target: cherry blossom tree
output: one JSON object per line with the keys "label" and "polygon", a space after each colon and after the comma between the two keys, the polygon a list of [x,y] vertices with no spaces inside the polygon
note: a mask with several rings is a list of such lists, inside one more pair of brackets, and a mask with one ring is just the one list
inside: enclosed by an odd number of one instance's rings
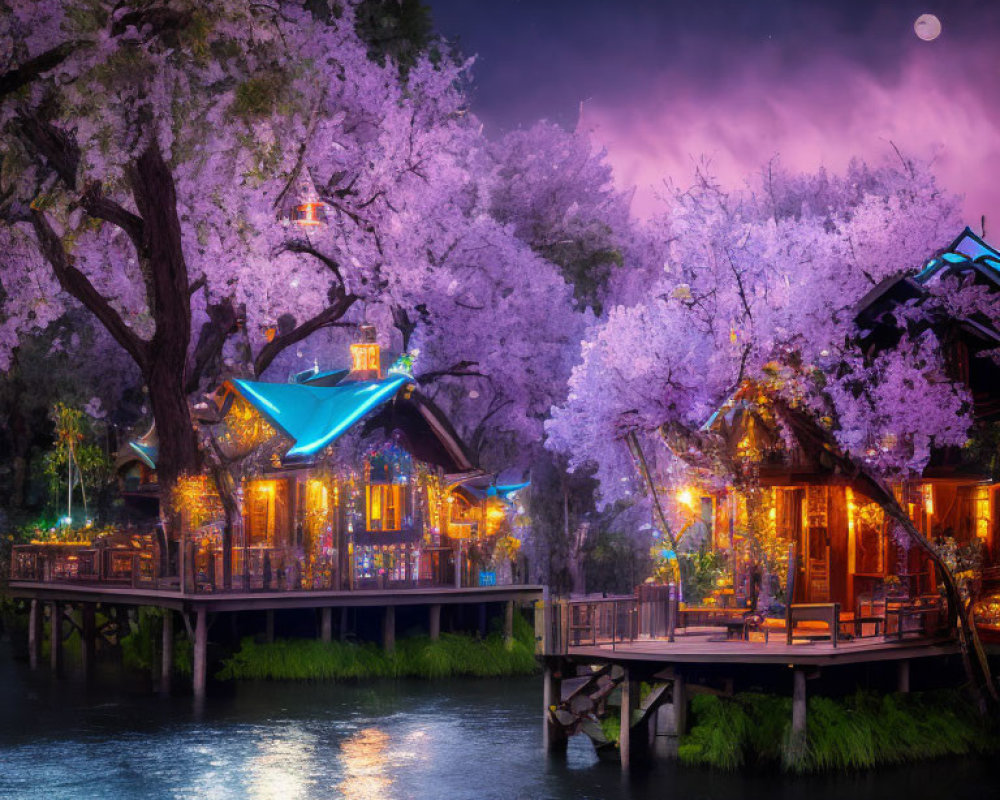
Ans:
{"label": "cherry blossom tree", "polygon": [[[181,474],[198,471],[206,454],[213,473],[225,477],[191,410],[228,375],[263,376],[282,356],[341,326],[376,321],[387,346],[421,350],[417,378],[457,415],[468,438],[489,463],[502,464],[521,444],[539,437],[546,410],[561,399],[573,347],[587,318],[572,308],[572,286],[490,206],[487,146],[462,94],[468,64],[408,52],[405,66],[357,35],[372,19],[355,19],[356,4],[312,0],[104,2],[7,0],[2,5],[0,231],[4,254],[0,319],[0,367],[6,368],[19,342],[82,304],[137,365],[160,439],[158,473],[165,496]],[[239,510],[224,502],[229,519]]]}
{"label": "cherry blossom tree", "polygon": [[[961,618],[961,635],[975,686],[996,696],[967,607],[961,600],[953,577],[932,546],[915,527],[888,487],[890,482],[918,476],[935,448],[964,445],[972,421],[970,399],[964,386],[951,377],[931,319],[942,302],[997,320],[996,298],[972,286],[953,284],[921,304],[897,308],[898,342],[890,348],[869,348],[856,322],[858,302],[885,279],[917,270],[959,231],[956,200],[940,191],[927,171],[905,160],[901,168],[852,165],[845,176],[788,176],[769,168],[742,191],[726,192],[702,174],[691,190],[672,190],[665,213],[647,230],[653,258],[639,268],[647,277],[647,292],[628,305],[617,305],[583,342],[582,361],[573,371],[568,402],[556,409],[547,428],[552,446],[570,453],[573,464],[596,463],[605,502],[629,489],[636,474],[629,442],[655,454],[660,469],[678,468],[731,449],[704,423],[742,387],[753,386],[753,395],[764,397],[782,434],[851,481],[885,510],[938,565],[953,611]],[[670,450],[651,444],[669,442]]]}

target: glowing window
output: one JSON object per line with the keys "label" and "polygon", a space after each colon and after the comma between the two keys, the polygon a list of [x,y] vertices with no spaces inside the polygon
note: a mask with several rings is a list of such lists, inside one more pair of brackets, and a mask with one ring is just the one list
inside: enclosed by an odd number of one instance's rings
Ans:
{"label": "glowing window", "polygon": [[988,539],[991,522],[989,496],[988,491],[986,487],[978,487],[975,491],[973,500],[974,522],[975,535],[981,540]]}
{"label": "glowing window", "polygon": [[371,531],[387,531],[400,530],[402,526],[402,509],[403,505],[402,486],[395,484],[375,484],[366,487],[366,509],[367,529]]}

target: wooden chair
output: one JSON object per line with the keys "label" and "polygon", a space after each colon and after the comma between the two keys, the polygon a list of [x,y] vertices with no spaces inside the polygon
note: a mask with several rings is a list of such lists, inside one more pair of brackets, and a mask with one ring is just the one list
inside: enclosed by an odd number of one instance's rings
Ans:
{"label": "wooden chair", "polygon": [[[821,637],[830,639],[834,647],[837,647],[840,631],[840,603],[809,603],[807,604],[789,604],[787,608],[786,629],[786,644],[792,645],[794,628],[797,622],[812,621],[826,622],[830,633]],[[819,638],[814,634],[807,634],[804,638]]]}

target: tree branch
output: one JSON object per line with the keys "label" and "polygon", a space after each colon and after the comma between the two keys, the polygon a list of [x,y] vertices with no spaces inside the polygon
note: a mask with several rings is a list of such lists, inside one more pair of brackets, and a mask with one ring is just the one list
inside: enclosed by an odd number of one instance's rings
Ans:
{"label": "tree branch", "polygon": [[100,294],[86,276],[71,263],[71,258],[66,252],[61,241],[41,211],[33,208],[31,220],[42,253],[51,266],[60,286],[92,312],[118,342],[131,356],[143,373],[147,369],[149,357],[148,344],[133,332],[104,296]]}
{"label": "tree branch", "polygon": [[23,64],[0,75],[0,99],[16,91],[44,73],[55,68],[69,57],[83,42],[79,41],[68,41],[60,44],[30,59]]}
{"label": "tree branch", "polygon": [[218,303],[208,305],[206,309],[209,319],[202,325],[187,376],[185,392],[189,394],[196,390],[208,366],[219,358],[225,343],[237,322],[238,315],[231,298],[225,298]]}
{"label": "tree branch", "polygon": [[95,181],[87,186],[80,200],[80,206],[92,217],[112,223],[118,227],[127,234],[135,247],[140,258],[143,258],[144,238],[144,222],[140,217],[132,213],[116,202],[106,197],[103,193],[99,182]]}
{"label": "tree branch", "polygon": [[330,292],[331,305],[316,315],[289,331],[274,338],[261,349],[254,362],[255,375],[260,376],[280,353],[288,347],[301,341],[320,329],[333,326],[342,318],[357,299],[356,295],[348,294],[338,287]]}
{"label": "tree branch", "polygon": [[65,132],[48,122],[40,120],[36,115],[21,115],[15,121],[15,131],[27,150],[41,157],[71,192],[76,189],[77,174],[80,157],[80,150],[74,139]]}
{"label": "tree branch", "polygon": [[284,252],[311,255],[325,265],[335,276],[342,286],[344,285],[344,280],[337,261],[316,249],[312,244],[305,240],[299,239],[294,239],[283,243],[276,251],[276,255]]}
{"label": "tree branch", "polygon": [[485,378],[489,376],[468,368],[477,366],[479,362],[463,360],[445,369],[427,372],[415,377],[418,383],[425,384],[442,377],[478,377]]}

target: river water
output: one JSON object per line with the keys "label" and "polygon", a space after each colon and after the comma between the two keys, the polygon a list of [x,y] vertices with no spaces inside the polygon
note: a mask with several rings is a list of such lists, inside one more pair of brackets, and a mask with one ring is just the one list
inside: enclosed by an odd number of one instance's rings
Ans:
{"label": "river water", "polygon": [[12,660],[7,643],[0,643],[0,798],[55,800],[66,798],[169,800],[303,800],[307,798],[343,798],[347,800],[541,800],[764,798],[771,800],[918,800],[922,798],[993,798],[1000,789],[1000,770],[988,761],[950,760],[874,773],[803,779],[772,774],[724,775],[698,769],[659,767],[623,780],[615,764],[598,761],[584,737],[573,737],[565,759],[547,760],[540,751],[541,679],[374,682],[354,685],[247,683],[217,694],[199,711],[188,697],[158,698],[106,678],[90,691],[71,679],[56,682]]}

